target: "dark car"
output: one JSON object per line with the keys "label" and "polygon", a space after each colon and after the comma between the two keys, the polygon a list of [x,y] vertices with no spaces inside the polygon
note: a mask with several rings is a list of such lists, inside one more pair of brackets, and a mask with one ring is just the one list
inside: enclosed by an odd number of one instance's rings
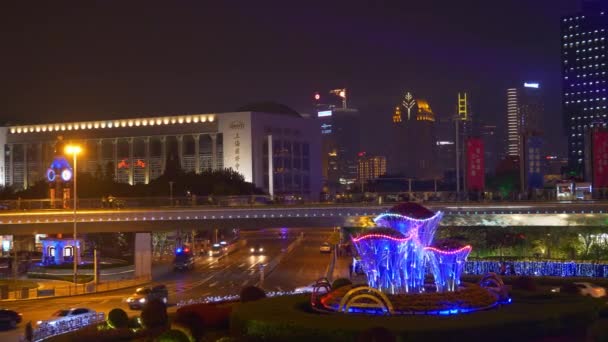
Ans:
{"label": "dark car", "polygon": [[174,270],[190,270],[194,269],[195,264],[193,255],[191,253],[187,252],[181,252],[176,254],[173,264],[174,268]]}
{"label": "dark car", "polygon": [[255,245],[250,248],[250,253],[253,254],[263,254],[264,252],[264,248],[260,245]]}
{"label": "dark car", "polygon": [[19,324],[22,320],[22,314],[16,312],[11,310],[5,309],[0,309],[0,323],[1,327],[6,328],[16,328],[18,323]]}
{"label": "dark car", "polygon": [[128,305],[131,310],[141,309],[148,302],[152,300],[157,299],[161,300],[163,303],[167,304],[168,300],[168,291],[165,285],[158,285],[153,287],[144,287],[136,289],[136,292],[126,300]]}

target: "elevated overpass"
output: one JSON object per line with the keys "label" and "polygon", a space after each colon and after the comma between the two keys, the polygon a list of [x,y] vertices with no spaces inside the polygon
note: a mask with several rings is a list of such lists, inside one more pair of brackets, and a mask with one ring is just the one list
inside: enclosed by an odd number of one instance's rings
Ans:
{"label": "elevated overpass", "polygon": [[[370,224],[370,218],[388,210],[394,204],[380,205],[352,204],[320,204],[297,206],[268,206],[228,207],[205,206],[152,208],[83,210],[77,212],[78,232],[168,231],[176,229],[237,228],[304,227],[353,226]],[[423,204],[434,211],[443,211],[445,215],[441,225],[461,226],[599,226],[608,221],[608,202],[564,202],[490,203],[459,203]],[[67,233],[72,232],[73,218],[73,211],[57,210],[29,210],[0,212],[0,234]]]}

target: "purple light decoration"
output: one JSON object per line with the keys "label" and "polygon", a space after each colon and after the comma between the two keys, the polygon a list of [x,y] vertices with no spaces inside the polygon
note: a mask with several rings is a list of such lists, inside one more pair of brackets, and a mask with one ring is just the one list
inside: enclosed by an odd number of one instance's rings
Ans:
{"label": "purple light decoration", "polygon": [[368,233],[353,239],[353,241],[361,258],[362,265],[367,277],[369,286],[384,292],[388,292],[394,294],[408,292],[408,276],[405,272],[408,270],[403,264],[405,260],[405,256],[411,246],[410,242],[412,238],[411,236],[404,236],[398,231],[385,228],[375,228]]}
{"label": "purple light decoration", "polygon": [[405,203],[393,207],[390,212],[379,215],[373,221],[380,227],[360,236],[352,238],[353,243],[360,255],[363,268],[368,278],[368,285],[381,291],[391,293],[419,293],[425,291],[425,279],[428,261],[435,280],[437,291],[456,291],[460,283],[460,279],[467,257],[471,250],[471,246],[467,246],[453,250],[444,250],[431,246],[436,231],[443,216],[442,212],[434,213],[423,207],[414,203]]}
{"label": "purple light decoration", "polygon": [[433,247],[425,247],[424,250],[431,263],[431,267],[434,278],[437,291],[442,292],[452,292],[457,290],[460,283],[460,277],[463,271],[466,261],[466,259],[472,248],[469,245],[455,250],[443,250]]}

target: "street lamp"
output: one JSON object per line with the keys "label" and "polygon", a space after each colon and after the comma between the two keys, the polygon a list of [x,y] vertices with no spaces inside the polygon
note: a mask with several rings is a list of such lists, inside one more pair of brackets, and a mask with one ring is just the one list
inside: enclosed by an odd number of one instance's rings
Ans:
{"label": "street lamp", "polygon": [[73,272],[74,284],[77,285],[77,255],[79,255],[78,245],[77,240],[77,196],[77,155],[82,152],[82,148],[78,145],[67,145],[65,148],[65,153],[73,156],[73,235],[74,245],[72,249],[73,265]]}

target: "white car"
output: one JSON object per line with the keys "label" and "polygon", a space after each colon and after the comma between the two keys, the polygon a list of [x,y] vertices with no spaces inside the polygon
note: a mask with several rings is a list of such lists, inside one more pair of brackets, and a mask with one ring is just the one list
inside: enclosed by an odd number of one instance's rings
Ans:
{"label": "white car", "polygon": [[[596,298],[600,298],[606,296],[606,288],[587,282],[575,282],[573,283],[578,289],[580,294],[584,296],[590,296]],[[550,291],[555,292],[560,292],[560,288],[555,288]]]}
{"label": "white car", "polygon": [[331,252],[331,245],[329,243],[325,242],[320,247],[320,252],[323,253],[327,253]]}
{"label": "white car", "polygon": [[67,322],[73,319],[82,319],[82,324],[88,324],[88,321],[93,321],[96,317],[96,313],[94,310],[87,308],[72,308],[70,309],[65,309],[59,310],[52,314],[52,318],[48,320],[42,321],[38,321],[37,324],[40,325],[45,323],[52,326],[56,325],[62,322]]}
{"label": "white car", "polygon": [[[311,293],[313,292],[313,288],[316,283],[312,283],[312,284],[305,286],[299,287],[294,290],[295,293]],[[317,292],[322,294],[327,292],[327,288],[323,287],[320,287]]]}

